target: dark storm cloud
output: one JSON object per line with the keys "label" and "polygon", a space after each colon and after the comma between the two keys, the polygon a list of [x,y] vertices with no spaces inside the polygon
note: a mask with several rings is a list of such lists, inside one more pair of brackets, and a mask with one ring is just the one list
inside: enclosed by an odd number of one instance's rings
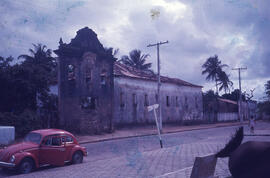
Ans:
{"label": "dark storm cloud", "polygon": [[[269,45],[270,41],[270,38],[268,34],[270,29],[269,12],[265,9],[270,6],[270,1],[251,2],[253,1],[242,1],[227,0],[223,1],[208,1],[200,2],[193,4],[194,19],[194,23],[196,25],[207,33],[220,34],[224,33],[225,36],[227,33],[236,34],[241,34],[245,37],[247,41],[247,45],[251,46],[255,49],[249,51],[251,53],[248,55],[246,50],[239,50],[235,56],[233,60],[242,61],[238,64],[242,65],[247,66],[249,69],[247,77],[250,78],[266,77],[270,77],[270,72],[268,72],[270,65],[269,55],[270,51]],[[233,47],[234,43],[231,44]]]}
{"label": "dark storm cloud", "polygon": [[[212,47],[216,48],[215,53],[218,54],[222,62],[229,64],[230,68],[244,66],[248,67],[248,71],[243,71],[242,75],[244,79],[243,83],[245,90],[249,91],[252,88],[257,88],[254,93],[258,96],[262,96],[263,86],[267,79],[269,80],[270,74],[268,70],[270,66],[270,59],[269,61],[270,50],[269,46],[270,38],[268,34],[270,29],[270,25],[269,21],[270,13],[266,8],[270,6],[270,1],[244,1],[228,0],[220,1],[209,0],[205,1],[181,1],[192,6],[193,18],[193,24],[204,33],[208,35],[207,40],[210,46],[212,42]],[[231,75],[235,83],[234,88],[238,88],[237,83],[237,72],[230,71]]]}
{"label": "dark storm cloud", "polygon": [[[270,53],[270,38],[268,34],[270,30],[270,13],[268,9],[270,1],[234,0],[207,0],[203,1],[193,0],[129,0],[123,1],[119,0],[81,1],[69,0],[47,1],[13,0],[15,1],[1,0],[0,5],[1,18],[0,25],[0,38],[1,42],[0,55],[5,56],[12,55],[16,57],[21,54],[26,53],[33,43],[42,43],[53,49],[57,48],[60,36],[66,44],[74,37],[78,29],[88,26],[96,32],[103,45],[109,47],[120,48],[120,56],[126,54],[133,49],[141,49],[143,53],[148,53],[152,56],[148,59],[153,63],[153,69],[156,69],[156,48],[147,48],[147,44],[169,40],[169,44],[162,45],[160,49],[162,74],[183,79],[193,83],[205,86],[205,90],[215,88],[213,84],[205,81],[205,76],[201,75],[201,66],[208,57],[217,54],[222,61],[231,67],[225,70],[231,74],[231,78],[235,84],[234,88],[238,88],[237,83],[237,73],[229,69],[234,67],[247,66],[248,70],[243,73],[243,88],[247,90],[252,87],[257,87],[259,92],[256,96],[262,95],[263,85],[270,76],[268,69],[270,65],[269,57]],[[151,18],[152,9],[160,13],[155,18]]]}

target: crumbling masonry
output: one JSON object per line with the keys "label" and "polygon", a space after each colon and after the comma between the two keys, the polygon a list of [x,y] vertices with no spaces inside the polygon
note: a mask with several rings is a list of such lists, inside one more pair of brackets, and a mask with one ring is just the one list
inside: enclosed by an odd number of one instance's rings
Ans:
{"label": "crumbling masonry", "polygon": [[[147,112],[147,106],[157,103],[157,82],[157,77],[154,73],[137,70],[115,61],[110,50],[105,50],[99,41],[96,34],[90,29],[86,27],[77,32],[76,37],[68,44],[63,43],[60,38],[59,47],[55,52],[58,56],[59,69],[58,84],[59,106],[60,126],[65,129],[87,134],[95,134],[112,131],[114,126],[141,124],[154,124],[153,113]],[[163,123],[172,123],[181,124],[185,122],[201,122],[203,118],[202,101],[202,87],[176,78],[172,78],[161,76],[161,103]]]}

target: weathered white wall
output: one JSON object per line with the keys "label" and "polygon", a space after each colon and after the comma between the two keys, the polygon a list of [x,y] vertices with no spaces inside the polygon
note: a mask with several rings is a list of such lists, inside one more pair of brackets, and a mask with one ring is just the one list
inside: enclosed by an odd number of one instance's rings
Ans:
{"label": "weathered white wall", "polygon": [[0,144],[6,145],[12,142],[13,140],[14,142],[15,136],[15,128],[12,126],[0,126]]}
{"label": "weathered white wall", "polygon": [[[156,103],[157,83],[153,81],[140,80],[121,77],[115,77],[114,80],[115,87],[114,94],[114,123],[118,124],[137,123],[154,123],[154,117],[152,112],[149,113],[145,104],[145,95],[147,94],[149,102],[149,106]],[[201,88],[197,87],[181,86],[175,84],[167,83],[162,83],[161,88],[161,99],[162,117],[164,123],[175,122],[180,122],[184,120],[199,120],[203,119],[202,98],[202,93]],[[136,94],[137,100],[137,106],[134,106],[133,99],[133,94]],[[120,99],[120,95],[122,92],[124,106],[121,106]],[[169,96],[169,106],[167,106],[167,96]],[[178,103],[176,103],[176,97],[178,97]]]}
{"label": "weathered white wall", "polygon": [[218,121],[231,121],[239,119],[238,118],[238,113],[218,113]]}

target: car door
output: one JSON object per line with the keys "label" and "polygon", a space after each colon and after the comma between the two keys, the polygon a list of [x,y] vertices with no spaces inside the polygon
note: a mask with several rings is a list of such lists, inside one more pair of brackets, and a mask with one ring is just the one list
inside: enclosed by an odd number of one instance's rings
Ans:
{"label": "car door", "polygon": [[70,161],[72,160],[72,156],[71,153],[72,155],[72,150],[75,145],[74,140],[70,135],[66,135],[62,138],[64,138],[66,151],[66,160],[64,161]]}
{"label": "car door", "polygon": [[39,159],[40,165],[48,165],[46,164],[55,165],[64,165],[64,164],[66,153],[65,154],[66,150],[65,147],[63,143],[60,135],[52,135],[44,138],[41,144],[40,149],[40,155]]}

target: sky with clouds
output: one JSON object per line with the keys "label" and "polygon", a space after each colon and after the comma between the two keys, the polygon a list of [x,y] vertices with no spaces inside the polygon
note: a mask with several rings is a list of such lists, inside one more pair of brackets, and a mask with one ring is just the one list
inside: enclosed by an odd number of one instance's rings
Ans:
{"label": "sky with clouds", "polygon": [[161,67],[161,74],[182,79],[192,83],[204,86],[203,90],[215,89],[214,82],[207,82],[201,74],[201,67],[208,57],[217,54],[222,63],[230,65],[225,69],[234,83],[234,89],[238,88],[238,72],[230,69],[237,67],[248,67],[242,71],[242,89],[247,92],[255,88],[254,99],[262,99],[264,95],[264,85],[270,78],[270,59],[270,13],[270,1],[266,0],[149,0],[33,0],[0,0],[0,39],[1,43],[0,56],[6,57],[10,55],[16,57],[21,54],[27,54],[33,43],[41,43],[52,49],[57,49],[60,36],[66,44],[76,35],[76,31],[86,26],[94,30],[102,44],[106,47],[120,48],[118,58],[134,49],[139,49],[144,53],[150,54],[149,62],[153,62],[153,69],[156,70],[156,48],[148,48],[147,45],[162,41],[170,41],[160,47]]}

